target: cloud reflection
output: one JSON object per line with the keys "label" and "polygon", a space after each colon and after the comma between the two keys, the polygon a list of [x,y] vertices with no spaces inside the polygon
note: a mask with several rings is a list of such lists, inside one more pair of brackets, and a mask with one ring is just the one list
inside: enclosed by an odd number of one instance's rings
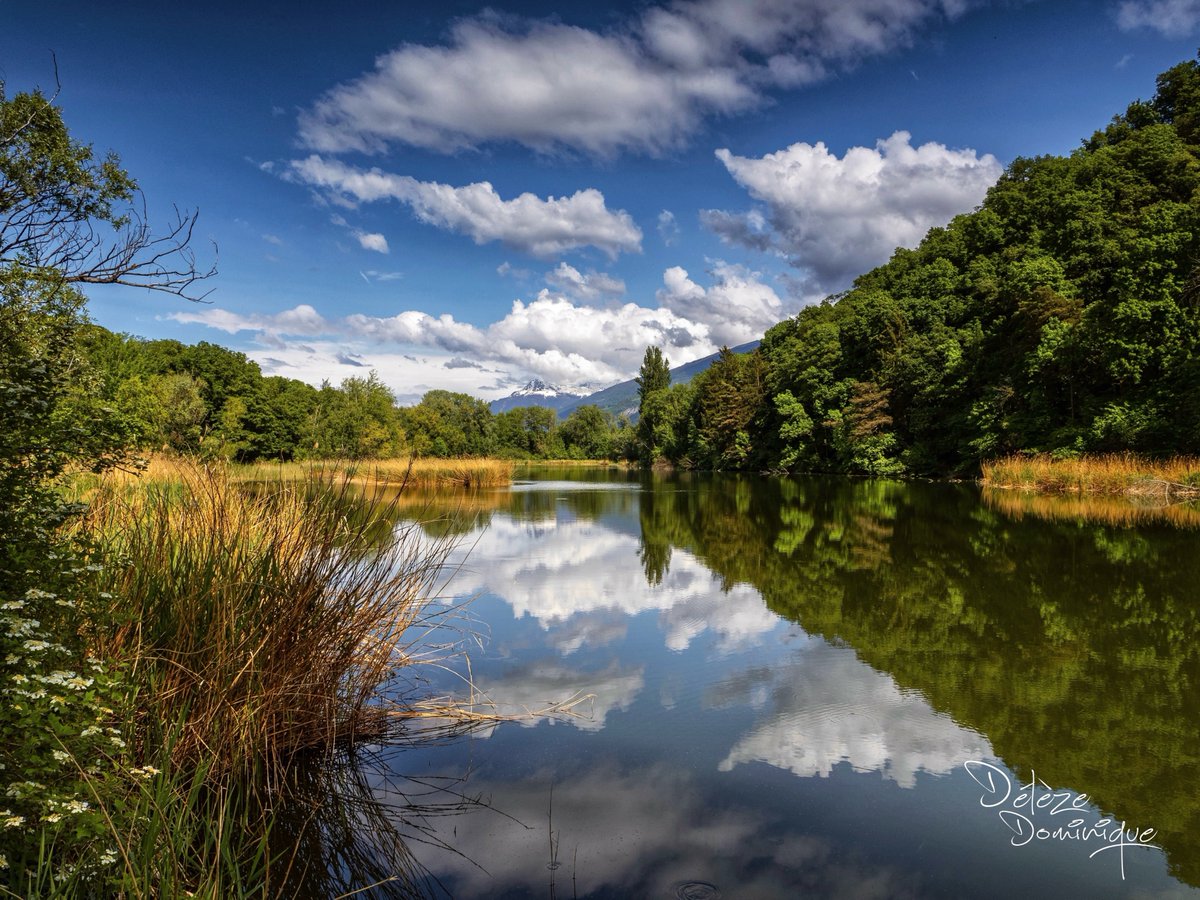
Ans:
{"label": "cloud reflection", "polygon": [[529,523],[495,515],[485,531],[462,542],[469,552],[451,588],[459,597],[487,590],[509,604],[515,617],[534,617],[562,653],[570,653],[585,645],[601,646],[624,635],[603,612],[632,616],[658,610],[667,648],[684,651],[703,633],[713,632],[722,653],[744,646],[776,627],[780,619],[766,608],[757,590],[743,584],[723,591],[721,581],[687,551],[674,550],[669,571],[659,585],[648,585],[638,561],[639,542],[635,536],[614,531],[592,520],[554,520]]}
{"label": "cloud reflection", "polygon": [[860,771],[876,771],[905,789],[915,787],[917,772],[945,775],[968,759],[993,758],[992,748],[984,737],[955,723],[950,717],[934,711],[919,692],[900,690],[892,679],[861,662],[851,650],[813,641],[790,662],[741,672],[712,691],[709,701],[719,705],[769,706],[772,713],[739,740],[718,767],[727,772],[739,764],[759,761],[804,777],[829,776],[834,766],[844,761]]}

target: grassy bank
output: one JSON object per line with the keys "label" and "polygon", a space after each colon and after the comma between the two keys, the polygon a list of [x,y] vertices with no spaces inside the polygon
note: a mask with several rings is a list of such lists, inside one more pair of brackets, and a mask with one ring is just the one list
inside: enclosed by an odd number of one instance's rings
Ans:
{"label": "grassy bank", "polygon": [[1200,457],[1175,457],[1163,460],[1151,460],[1131,454],[1107,454],[1058,459],[1045,455],[1028,456],[1015,455],[983,463],[981,482],[985,487],[1047,493],[1068,493],[1154,497],[1172,500],[1200,497]]}
{"label": "grassy bank", "polygon": [[[211,462],[211,467],[223,466],[232,482],[302,482],[315,479],[335,483],[348,480],[360,485],[372,486],[378,484],[423,490],[461,488],[465,489],[503,487],[511,484],[516,465],[513,461],[487,458],[437,459],[400,458],[362,461],[328,460],[293,462],[264,462],[245,464]],[[183,481],[197,463],[187,458],[158,454],[145,459],[140,467],[107,472],[102,479],[84,472],[75,476],[72,486],[76,498],[90,497],[101,484],[148,485]]]}
{"label": "grassy bank", "polygon": [[232,467],[231,472],[236,480],[266,481],[279,480],[300,480],[318,475],[327,476],[344,476],[363,484],[384,484],[422,489],[503,487],[511,483],[515,466],[511,461],[487,458],[441,459],[426,458],[417,459],[400,458],[379,460],[295,462],[291,463],[261,463]]}
{"label": "grassy bank", "polygon": [[[313,472],[249,489],[227,467],[156,461],[141,478],[107,477],[91,488],[89,510],[68,535],[102,561],[82,570],[78,604],[61,593],[31,592],[75,616],[70,626],[91,663],[83,675],[30,653],[22,683],[78,688],[82,714],[70,728],[56,724],[54,742],[16,755],[31,772],[33,752],[48,759],[23,806],[11,801],[6,820],[27,829],[33,840],[1,860],[0,896],[280,896],[308,870],[322,876],[331,864],[316,845],[325,840],[320,810],[336,808],[330,797],[308,802],[315,829],[301,841],[281,841],[278,808],[293,802],[298,779],[307,783],[358,744],[419,736],[442,736],[498,719],[465,687],[462,700],[414,693],[414,664],[443,663],[461,636],[442,605],[435,605],[450,545],[413,526],[397,526],[395,487],[354,484],[347,473]],[[71,799],[47,804],[45,783],[56,770],[83,785]],[[19,627],[28,608],[14,602],[3,607]],[[102,672],[112,673],[102,703],[92,700]],[[58,646],[48,641],[26,641],[35,648]],[[86,816],[90,832],[77,831]]]}

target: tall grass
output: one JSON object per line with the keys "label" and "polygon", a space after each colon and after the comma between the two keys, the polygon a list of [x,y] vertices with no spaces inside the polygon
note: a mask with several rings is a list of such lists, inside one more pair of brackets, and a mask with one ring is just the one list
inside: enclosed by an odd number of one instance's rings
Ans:
{"label": "tall grass", "polygon": [[[224,467],[180,466],[171,480],[129,489],[121,485],[100,487],[84,525],[121,563],[108,568],[105,588],[114,598],[114,626],[94,636],[99,655],[122,662],[139,686],[135,735],[149,745],[170,746],[173,764],[192,768],[202,763],[213,778],[229,772],[257,772],[270,784],[280,780],[291,758],[303,751],[329,752],[350,741],[380,738],[393,721],[422,712],[387,703],[383,689],[420,655],[411,628],[424,620],[450,544],[430,540],[414,527],[392,528],[382,500],[351,492],[348,482],[312,478],[251,492],[233,483]],[[175,727],[168,742],[162,728]]]}
{"label": "tall grass", "polygon": [[238,480],[255,481],[303,480],[314,477],[348,477],[360,483],[383,483],[421,489],[503,487],[511,483],[515,467],[513,461],[487,458],[437,459],[432,458],[402,459],[276,463],[265,462],[233,467],[233,477]]}
{"label": "tall grass", "polygon": [[1151,460],[1131,454],[1113,454],[1060,458],[1043,454],[1034,456],[1016,455],[982,463],[982,482],[985,486],[1054,493],[1085,493],[1098,494],[1157,495],[1173,499],[1200,495],[1200,457],[1177,457],[1165,460]]}
{"label": "tall grass", "polygon": [[457,459],[379,460],[361,464],[355,471],[357,477],[370,481],[377,481],[390,484],[404,484],[411,487],[426,489],[450,487],[469,488],[485,488],[506,486],[512,482],[515,465],[513,461],[487,458],[464,458]]}

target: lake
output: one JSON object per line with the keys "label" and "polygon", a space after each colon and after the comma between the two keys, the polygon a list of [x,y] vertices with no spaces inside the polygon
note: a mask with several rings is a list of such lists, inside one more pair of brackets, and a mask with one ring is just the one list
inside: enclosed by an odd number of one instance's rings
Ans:
{"label": "lake", "polygon": [[[429,532],[457,534],[456,566],[442,599],[478,640],[470,653],[470,678],[501,712],[523,714],[456,740],[377,750],[364,770],[366,784],[409,838],[405,849],[426,893],[458,897],[875,898],[1200,897],[1200,542],[1194,512],[1097,506],[984,495],[973,485],[837,479],[659,475],[584,468],[528,471],[508,490],[474,495],[439,514]],[[456,657],[426,673],[426,689],[462,692],[466,663]],[[548,707],[575,698],[567,712]]]}

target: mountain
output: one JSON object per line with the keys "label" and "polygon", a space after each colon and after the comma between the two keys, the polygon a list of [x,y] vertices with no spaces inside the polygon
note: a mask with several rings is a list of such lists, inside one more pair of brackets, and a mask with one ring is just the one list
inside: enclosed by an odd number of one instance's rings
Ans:
{"label": "mountain", "polygon": [[520,407],[541,406],[556,409],[562,417],[564,407],[576,405],[584,397],[564,391],[535,378],[507,397],[490,402],[489,407],[492,413],[499,413]]}
{"label": "mountain", "polygon": [[[616,416],[627,415],[633,421],[637,420],[638,397],[638,386],[635,380],[628,380],[576,400],[558,408],[560,418],[564,418],[574,409],[584,405],[595,405]],[[717,358],[718,354],[714,354],[671,369],[671,384],[682,384],[690,382],[695,376],[709,367]],[[730,349],[736,353],[749,353],[759,346],[760,341],[756,340]]]}

